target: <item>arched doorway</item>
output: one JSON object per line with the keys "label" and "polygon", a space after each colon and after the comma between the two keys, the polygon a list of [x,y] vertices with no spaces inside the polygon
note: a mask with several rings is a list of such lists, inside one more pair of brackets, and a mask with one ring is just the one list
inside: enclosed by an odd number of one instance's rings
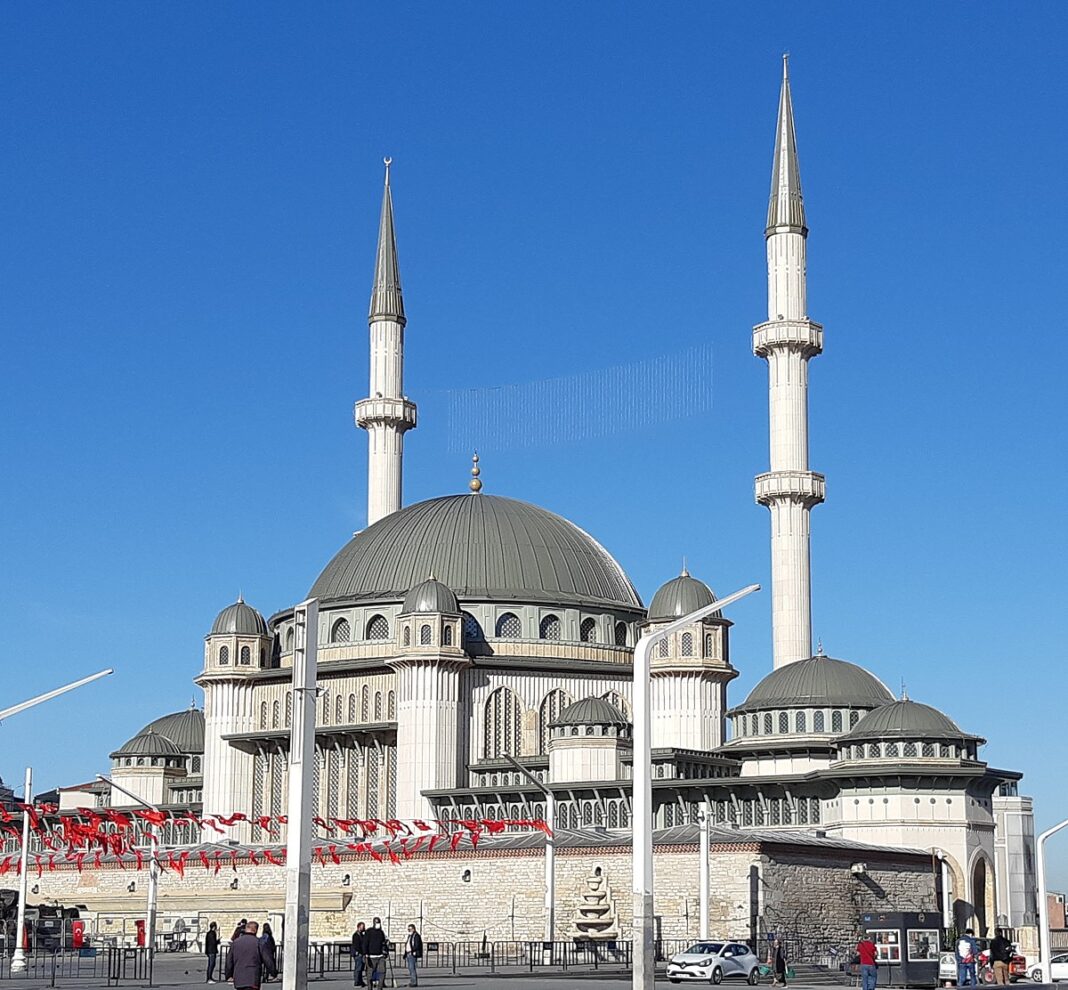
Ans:
{"label": "arched doorway", "polygon": [[972,900],[976,934],[982,938],[988,934],[988,889],[989,885],[987,865],[985,859],[979,857],[974,864],[972,882]]}

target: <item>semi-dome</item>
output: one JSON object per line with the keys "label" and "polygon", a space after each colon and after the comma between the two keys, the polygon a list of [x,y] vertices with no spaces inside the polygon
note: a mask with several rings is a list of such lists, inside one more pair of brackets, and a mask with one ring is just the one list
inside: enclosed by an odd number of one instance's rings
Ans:
{"label": "semi-dome", "polygon": [[181,750],[171,740],[156,732],[147,729],[142,731],[128,741],[115,752],[111,754],[111,758],[124,757],[128,756],[157,757],[182,756]]}
{"label": "semi-dome", "polygon": [[205,725],[203,711],[191,706],[189,709],[163,716],[150,723],[141,731],[156,733],[170,740],[183,754],[200,754],[204,752]]}
{"label": "semi-dome", "polygon": [[602,725],[629,726],[630,724],[626,717],[607,699],[599,697],[587,697],[571,704],[563,709],[552,725]]}
{"label": "semi-dome", "polygon": [[678,618],[713,603],[716,599],[711,590],[701,581],[692,577],[685,569],[682,574],[664,584],[655,594],[649,607],[648,616],[649,620],[664,620]]}
{"label": "semi-dome", "polygon": [[460,610],[456,595],[443,583],[432,577],[411,588],[405,597],[401,613],[441,613],[458,614]]}
{"label": "semi-dome", "polygon": [[621,567],[599,543],[568,520],[537,506],[510,498],[480,494],[465,494],[437,498],[415,504],[388,515],[352,538],[323,570],[308,595],[326,601],[402,600],[411,588],[432,573],[462,600],[477,599],[641,609],[641,600]]}
{"label": "semi-dome", "polygon": [[263,616],[254,608],[245,603],[243,598],[239,597],[238,601],[222,610],[216,618],[211,628],[210,635],[222,634],[253,635],[267,635],[267,624]]}
{"label": "semi-dome", "polygon": [[877,739],[875,740],[908,738],[930,740],[955,739],[973,739],[978,738],[962,731],[953,720],[933,707],[910,700],[905,699],[894,701],[867,713],[849,733],[841,737],[841,741]]}
{"label": "semi-dome", "polygon": [[877,708],[894,701],[893,695],[874,675],[855,664],[821,655],[790,663],[773,671],[759,682],[742,705],[733,710],[730,714],[781,708],[842,707]]}

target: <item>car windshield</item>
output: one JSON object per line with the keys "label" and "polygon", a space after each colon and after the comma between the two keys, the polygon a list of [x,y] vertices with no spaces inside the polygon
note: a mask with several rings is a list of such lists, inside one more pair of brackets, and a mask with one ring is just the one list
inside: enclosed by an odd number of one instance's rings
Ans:
{"label": "car windshield", "polygon": [[697,943],[686,950],[686,954],[690,954],[711,955],[720,953],[723,947],[723,943],[716,943],[707,942],[703,943]]}

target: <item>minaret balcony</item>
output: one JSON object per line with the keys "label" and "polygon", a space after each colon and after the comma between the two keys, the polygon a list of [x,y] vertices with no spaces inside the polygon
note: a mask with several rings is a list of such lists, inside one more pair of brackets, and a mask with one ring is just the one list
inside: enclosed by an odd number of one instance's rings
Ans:
{"label": "minaret balcony", "polygon": [[771,350],[778,348],[790,348],[799,350],[804,357],[811,357],[823,352],[823,326],[808,320],[779,320],[764,322],[754,327],[753,334],[753,350],[755,355],[766,358]]}
{"label": "minaret balcony", "polygon": [[790,499],[799,501],[808,506],[812,506],[821,503],[825,500],[825,476],[819,473],[808,471],[779,471],[760,474],[755,478],[755,501],[766,506],[780,499]]}
{"label": "minaret balcony", "polygon": [[417,414],[416,405],[406,398],[378,396],[357,401],[354,412],[356,426],[365,429],[373,425],[385,425],[404,431],[416,427]]}

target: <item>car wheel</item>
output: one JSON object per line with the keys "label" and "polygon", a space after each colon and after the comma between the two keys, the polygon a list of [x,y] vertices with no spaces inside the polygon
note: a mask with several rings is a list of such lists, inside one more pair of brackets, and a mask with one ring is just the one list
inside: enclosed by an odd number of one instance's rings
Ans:
{"label": "car wheel", "polygon": [[712,984],[717,985],[721,984],[723,979],[723,973],[721,968],[716,967],[713,971],[711,979]]}
{"label": "car wheel", "polygon": [[759,972],[757,968],[753,968],[750,972],[748,976],[748,984],[751,986],[756,986],[759,981]]}
{"label": "car wheel", "polygon": [[1041,969],[1037,966],[1031,973],[1031,978],[1033,982],[1038,983],[1043,983]]}

